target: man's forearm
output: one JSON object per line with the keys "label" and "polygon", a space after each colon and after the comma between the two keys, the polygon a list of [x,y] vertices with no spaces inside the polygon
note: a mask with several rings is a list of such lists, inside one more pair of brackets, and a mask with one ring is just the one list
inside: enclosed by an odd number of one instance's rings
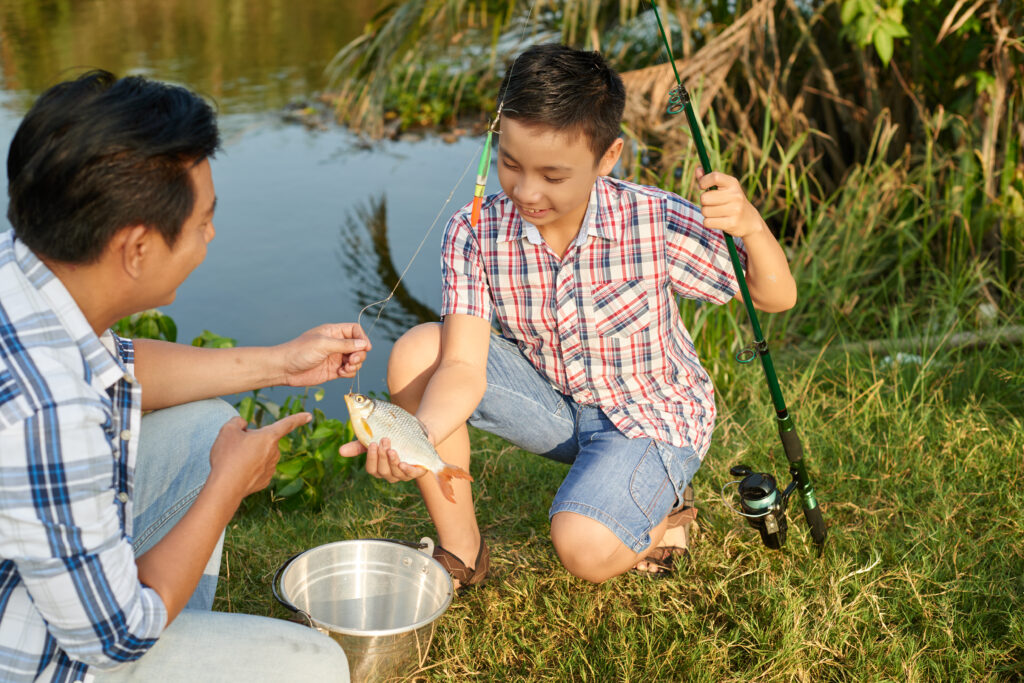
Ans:
{"label": "man's forearm", "polygon": [[212,487],[208,482],[183,518],[153,547],[137,559],[139,581],[157,592],[163,601],[168,614],[168,624],[180,613],[194,591],[198,583],[221,534],[236,510],[240,501],[237,497],[223,494]]}
{"label": "man's forearm", "polygon": [[283,377],[270,347],[250,347],[227,349],[210,349],[147,339],[136,339],[135,344],[135,374],[142,387],[142,410],[153,410],[208,398],[252,390],[283,382]]}

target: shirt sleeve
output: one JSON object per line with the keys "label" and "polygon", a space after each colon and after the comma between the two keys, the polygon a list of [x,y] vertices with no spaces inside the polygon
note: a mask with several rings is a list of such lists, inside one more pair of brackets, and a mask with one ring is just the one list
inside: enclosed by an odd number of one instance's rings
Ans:
{"label": "shirt sleeve", "polygon": [[[666,237],[666,254],[673,291],[683,297],[722,304],[727,303],[736,293],[739,287],[723,232],[703,228],[703,215],[697,206],[675,195],[669,195],[666,201],[665,215]],[[741,239],[733,238],[744,270],[746,266],[746,252]]]}
{"label": "shirt sleeve", "polygon": [[492,307],[488,285],[477,236],[469,222],[469,213],[464,209],[454,215],[449,221],[445,229],[442,246],[441,266],[442,272],[442,300],[441,315],[458,314],[472,315],[490,320],[492,313]]}
{"label": "shirt sleeve", "polygon": [[113,484],[114,452],[109,415],[98,399],[82,399],[39,408],[23,422],[0,430],[0,556],[13,561],[34,605],[61,649],[72,659],[104,670],[141,657],[155,642],[167,623],[167,612],[158,593],[139,583],[133,548],[123,532],[122,517],[132,509],[117,497]]}

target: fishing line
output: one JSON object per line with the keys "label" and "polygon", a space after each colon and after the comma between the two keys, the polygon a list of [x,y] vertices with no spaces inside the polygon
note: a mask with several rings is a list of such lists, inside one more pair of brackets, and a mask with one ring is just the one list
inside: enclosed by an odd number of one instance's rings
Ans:
{"label": "fishing line", "polygon": [[[445,201],[404,269],[399,276],[388,296],[381,300],[369,303],[360,310],[355,324],[359,325],[363,314],[371,307],[379,305],[380,307],[371,327],[366,333],[368,337],[379,321],[387,304],[391,301],[406,275],[418,256],[459,187],[465,178],[477,157],[475,154],[467,164],[463,172],[450,191]],[[488,127],[485,141],[480,147],[477,183],[474,192],[471,224],[475,227],[483,197],[483,193],[489,172],[491,143],[493,134],[498,133],[497,128],[504,102],[504,95],[497,107],[495,115]],[[527,14],[522,23],[522,28],[516,50],[521,47],[538,0],[533,0]],[[360,387],[359,382],[360,378],[358,369],[350,388],[351,394],[353,386],[358,394]],[[511,81],[518,58],[517,54],[510,67],[507,80]]]}
{"label": "fishing line", "polygon": [[[390,302],[405,276],[413,264],[425,244],[427,239],[432,233],[459,186],[465,178],[473,164],[473,158],[469,160],[463,172],[450,191],[445,201],[404,269],[399,276],[388,296],[384,299],[369,303],[360,310],[355,324],[359,325],[364,312],[373,306],[380,305],[380,308],[369,330],[365,333],[368,335],[375,328],[381,317],[385,306]],[[358,394],[359,392],[359,371],[357,371],[353,383]],[[478,149],[482,148],[482,144]]]}

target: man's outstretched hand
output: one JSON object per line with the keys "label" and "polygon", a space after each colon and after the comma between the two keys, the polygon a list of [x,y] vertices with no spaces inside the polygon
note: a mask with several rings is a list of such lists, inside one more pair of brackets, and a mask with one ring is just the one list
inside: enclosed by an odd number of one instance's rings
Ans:
{"label": "man's outstretched hand", "polygon": [[293,386],[312,386],[343,377],[353,377],[359,369],[371,347],[369,339],[360,326],[354,323],[323,324],[306,332],[295,339],[275,347],[281,358],[282,384]]}

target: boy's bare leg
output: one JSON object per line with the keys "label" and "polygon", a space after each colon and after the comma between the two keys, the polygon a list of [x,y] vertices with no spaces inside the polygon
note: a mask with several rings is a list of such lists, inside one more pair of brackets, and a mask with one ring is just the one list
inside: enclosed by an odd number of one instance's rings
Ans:
{"label": "boy's bare leg", "polygon": [[[428,383],[440,361],[441,326],[437,324],[424,324],[410,330],[395,343],[388,365],[388,386],[393,402],[411,413],[415,414]],[[444,497],[434,475],[419,476],[416,481],[430,516],[437,530],[439,544],[462,560],[468,567],[472,567],[480,547],[480,535],[472,498],[471,482],[460,479],[451,479],[456,503],[451,503]],[[462,468],[468,472],[470,468],[470,446],[467,426],[463,425],[436,447],[443,461]]]}
{"label": "boy's bare leg", "polygon": [[683,545],[685,540],[682,529],[671,529],[666,534],[667,518],[651,530],[652,545],[639,553],[632,551],[606,526],[589,517],[571,512],[555,513],[551,523],[552,541],[561,562],[569,572],[578,577],[595,583],[599,583],[619,575],[633,568],[649,571],[656,571],[656,567],[649,567],[644,559],[653,548],[665,545]]}

